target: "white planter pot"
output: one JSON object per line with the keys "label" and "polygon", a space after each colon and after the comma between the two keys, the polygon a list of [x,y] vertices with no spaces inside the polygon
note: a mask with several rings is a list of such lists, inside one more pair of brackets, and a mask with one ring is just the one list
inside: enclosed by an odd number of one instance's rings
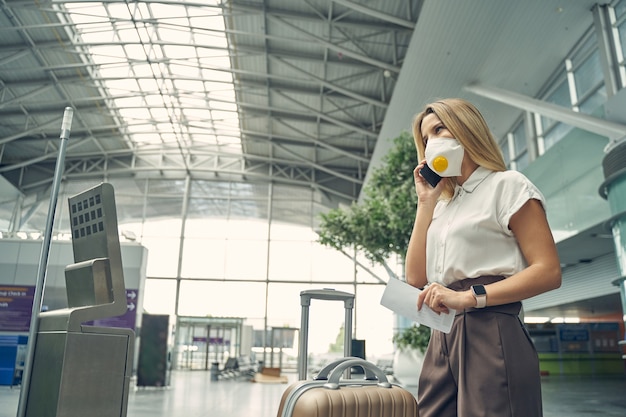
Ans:
{"label": "white planter pot", "polygon": [[393,366],[394,376],[400,384],[406,387],[411,391],[415,391],[416,394],[419,377],[422,367],[424,355],[419,350],[411,349],[398,350],[394,353]]}

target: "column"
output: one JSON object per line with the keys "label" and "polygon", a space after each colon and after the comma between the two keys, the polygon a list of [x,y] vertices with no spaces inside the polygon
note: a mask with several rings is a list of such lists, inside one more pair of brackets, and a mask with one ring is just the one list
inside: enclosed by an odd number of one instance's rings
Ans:
{"label": "column", "polygon": [[[613,282],[614,285],[619,286],[622,304],[623,318],[626,325],[626,138],[622,138],[621,140],[613,142],[607,147],[607,151],[603,159],[602,163],[605,179],[599,190],[601,196],[608,201],[612,216],[609,222],[614,240],[615,249],[620,277]],[[626,345],[626,339],[619,342],[622,346]]]}

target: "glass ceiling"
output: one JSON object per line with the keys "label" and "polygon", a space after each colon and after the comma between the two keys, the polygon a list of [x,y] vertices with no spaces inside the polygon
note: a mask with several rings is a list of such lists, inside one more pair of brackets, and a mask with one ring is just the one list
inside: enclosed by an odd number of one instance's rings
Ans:
{"label": "glass ceiling", "polygon": [[67,3],[62,7],[78,38],[73,42],[82,46],[95,64],[93,78],[111,99],[110,108],[117,113],[123,130],[133,147],[162,144],[177,146],[181,153],[186,153],[194,144],[229,152],[242,153],[239,122],[222,9],[216,0],[206,0],[203,4],[133,2],[122,3],[90,2]]}
{"label": "glass ceiling", "polygon": [[[145,215],[141,201],[150,201],[154,183],[167,187],[167,198],[189,201],[189,208],[197,207],[197,192],[211,182],[228,186],[230,208],[243,216],[264,212],[272,201],[272,216],[287,216],[286,221],[300,220],[303,206],[325,209],[355,201],[359,196],[413,32],[421,5],[403,0],[368,1],[367,7],[359,3],[321,0],[296,1],[280,0],[139,0],[55,0],[24,2],[15,0],[7,3],[8,13],[0,14],[3,49],[1,69],[7,100],[3,108],[1,169],[6,182],[25,196],[23,222],[35,230],[46,214],[39,197],[47,194],[57,163],[59,118],[64,107],[71,106],[75,111],[65,162],[64,186],[104,181],[115,182],[119,197],[124,193],[133,203],[128,218]],[[167,216],[173,209],[165,203],[153,210]],[[207,201],[216,196],[211,189],[199,195]],[[215,212],[206,207],[197,210],[207,217]],[[13,205],[0,208],[11,219]]]}

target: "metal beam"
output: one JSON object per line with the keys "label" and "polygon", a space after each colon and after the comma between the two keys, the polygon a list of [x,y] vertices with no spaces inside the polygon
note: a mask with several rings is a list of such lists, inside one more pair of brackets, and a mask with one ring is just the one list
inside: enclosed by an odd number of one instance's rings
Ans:
{"label": "metal beam", "polygon": [[[197,159],[190,164],[194,170],[206,170],[208,160],[214,162],[210,166],[219,169],[230,170],[223,161],[230,161],[237,160],[239,166],[254,164],[263,164],[283,166],[287,169],[314,169],[325,172],[333,177],[362,185],[362,178],[352,177],[341,172],[333,167],[325,166],[314,161],[308,160],[279,145],[274,144],[295,157],[293,159],[270,157],[247,154],[248,155],[216,151],[211,147],[194,146],[186,149]],[[111,150],[104,153],[98,152],[89,152],[71,153],[67,155],[67,172],[70,173],[78,163],[82,168],[87,165],[99,171],[107,171],[101,166],[110,166],[119,165],[120,160],[124,165],[128,165],[126,160],[121,158],[134,156],[138,162],[144,162],[141,168],[145,169],[149,166],[156,170],[179,169],[184,169],[185,165],[175,163],[174,159],[169,159],[170,163],[164,164],[162,159],[158,165],[153,165],[147,157],[151,156],[166,155],[170,152],[179,149],[175,146],[165,146],[161,145],[152,147],[146,146],[134,150],[128,149]],[[0,167],[0,173],[13,171],[33,164],[52,160],[58,152],[50,152],[41,156],[25,161]],[[346,169],[347,173],[355,169]],[[140,169],[136,164],[133,168]],[[243,170],[241,174],[247,174]]]}
{"label": "metal beam", "polygon": [[553,104],[510,91],[494,87],[473,84],[464,87],[465,90],[474,94],[524,110],[534,112],[569,125],[597,134],[603,135],[613,140],[626,136],[626,125],[578,112]]}
{"label": "metal beam", "polygon": [[[284,65],[285,65],[303,75],[322,86],[330,89],[356,100],[370,104],[382,108],[387,109],[388,103],[368,97],[340,86],[337,84],[329,82],[320,77],[318,77],[297,67],[297,66],[279,58],[273,58],[277,61]],[[277,87],[272,88],[281,90],[284,88]]]}
{"label": "metal beam", "polygon": [[353,59],[369,64],[375,67],[388,70],[399,74],[401,67],[387,63],[353,51],[335,44],[315,35],[303,30],[302,28],[281,18],[273,17],[271,19],[279,22],[305,36],[316,41],[316,43],[327,48],[335,51]]}
{"label": "metal beam", "polygon": [[54,124],[58,124],[58,118],[59,117],[55,118],[39,124],[39,125],[29,129],[4,137],[0,138],[0,145],[4,144],[23,137],[33,134],[37,134],[42,132],[44,128],[48,127]]}
{"label": "metal beam", "polygon": [[413,30],[415,26],[415,23],[410,21],[393,16],[382,12],[378,10],[372,9],[356,3],[346,0],[333,0],[333,2],[356,11],[360,13],[374,17],[378,19],[386,21],[394,24],[400,26]]}
{"label": "metal beam", "polygon": [[[409,31],[414,29],[406,25],[407,21],[402,19],[393,18],[393,16],[385,15],[381,12],[373,11],[364,9],[361,13],[373,16],[385,21],[392,23],[398,27],[391,27],[388,25],[372,21],[367,22],[359,21],[355,21],[348,19],[333,21],[333,26],[353,28],[361,28],[365,25],[369,28],[376,31],[383,30],[392,30]],[[229,2],[227,8],[237,11],[245,11],[253,13],[260,13],[263,11],[268,15],[284,18],[286,18],[292,21],[299,20],[324,23],[328,21],[317,15],[284,10],[273,7],[270,8],[266,7],[263,9],[255,5],[246,6],[242,4]],[[398,23],[391,20],[397,19]],[[384,18],[388,16],[390,19]],[[366,12],[368,10],[371,12]]]}
{"label": "metal beam", "polygon": [[[12,62],[20,59],[26,56],[31,52],[23,48],[23,46],[20,46],[20,50],[16,51],[16,52],[4,57],[0,60],[0,66],[2,66],[8,64]],[[0,50],[2,49],[4,48],[0,48]]]}
{"label": "metal beam", "polygon": [[[250,183],[256,181],[270,182],[279,184],[309,187],[343,199],[347,201],[353,201],[357,198],[359,188],[355,188],[355,194],[351,195],[312,180],[312,178],[303,179],[284,175],[280,176],[268,172],[261,173],[249,170],[226,170],[219,168],[204,167],[200,169],[195,169],[190,173],[193,180],[208,180]],[[157,179],[184,179],[188,172],[183,168],[166,168],[156,169],[152,167],[134,167],[125,169],[111,169],[103,171],[77,172],[67,173],[64,178],[68,181],[77,181],[97,178],[122,176],[128,178],[129,174],[138,179],[152,178]],[[23,192],[51,184],[52,178],[46,178],[35,182],[25,182],[22,186]],[[268,164],[265,169],[270,169]]]}
{"label": "metal beam", "polygon": [[337,126],[344,128],[374,139],[378,139],[378,132],[372,131],[353,124],[348,123],[323,113],[315,109],[309,108],[301,104],[301,107],[305,107],[305,109],[301,110],[285,108],[280,108],[264,105],[260,105],[249,103],[238,103],[241,108],[261,111],[265,113],[270,112],[281,115],[286,115],[294,118],[297,116],[303,119],[310,119],[313,117],[317,117]]}
{"label": "metal beam", "polygon": [[32,98],[36,96],[44,93],[53,88],[55,85],[49,84],[47,85],[43,85],[36,89],[24,94],[5,101],[0,102],[0,108],[14,104],[18,106],[22,107],[25,100]]}

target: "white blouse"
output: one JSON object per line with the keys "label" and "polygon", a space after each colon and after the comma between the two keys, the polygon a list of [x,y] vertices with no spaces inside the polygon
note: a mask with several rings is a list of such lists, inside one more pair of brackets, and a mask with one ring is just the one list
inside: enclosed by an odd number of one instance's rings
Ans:
{"label": "white blouse", "polygon": [[530,199],[538,199],[545,208],[545,200],[541,193],[531,181],[518,171],[495,172],[479,166],[464,183],[456,186],[454,196],[448,201],[439,201],[435,209],[432,221],[428,229],[426,252],[428,282],[440,282],[445,285],[467,278],[474,278],[485,275],[501,275],[508,277],[520,271],[527,266],[515,237],[509,227],[510,218]]}

